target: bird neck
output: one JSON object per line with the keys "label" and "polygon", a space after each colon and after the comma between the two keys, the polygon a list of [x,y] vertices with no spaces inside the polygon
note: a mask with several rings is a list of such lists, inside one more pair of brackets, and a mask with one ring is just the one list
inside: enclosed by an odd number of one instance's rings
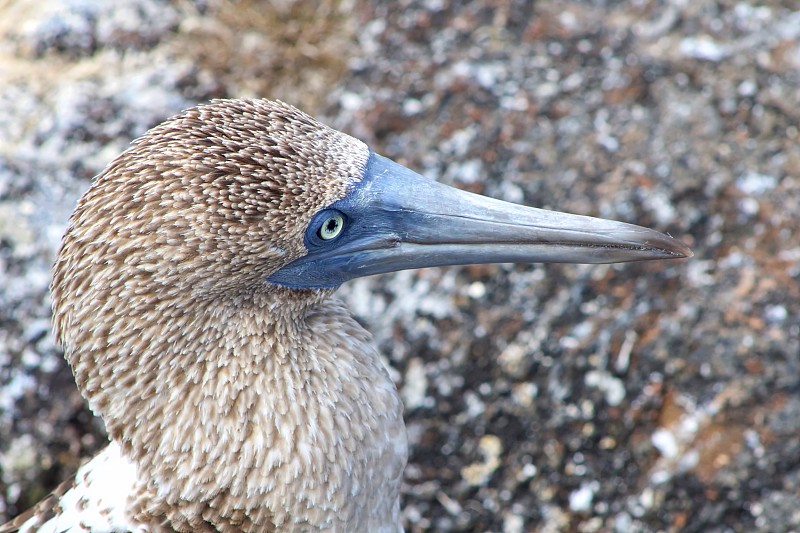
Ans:
{"label": "bird neck", "polygon": [[[140,487],[145,505],[138,512],[146,514],[188,513],[178,502],[206,501],[208,508],[234,514],[260,500],[267,511],[249,514],[250,519],[289,527],[292,516],[331,524],[332,516],[356,515],[354,504],[385,506],[384,514],[396,513],[397,488],[390,483],[379,501],[372,501],[368,479],[398,480],[406,461],[406,442],[400,400],[367,334],[338,301],[320,295],[279,295],[255,292],[247,297],[238,296],[226,301],[196,302],[184,309],[166,307],[159,322],[129,327],[131,337],[116,345],[80,355],[68,353],[79,382],[94,409],[104,418],[111,437],[122,445],[123,453],[135,462],[144,480],[158,480]],[[151,502],[164,501],[163,509]]]}

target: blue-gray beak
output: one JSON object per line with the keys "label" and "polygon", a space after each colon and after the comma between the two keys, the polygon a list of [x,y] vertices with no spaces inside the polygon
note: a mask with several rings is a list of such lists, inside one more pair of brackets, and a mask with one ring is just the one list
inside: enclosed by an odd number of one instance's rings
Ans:
{"label": "blue-gray beak", "polygon": [[371,153],[364,177],[346,197],[316,214],[306,230],[305,241],[308,254],[286,265],[267,278],[270,282],[293,288],[333,288],[352,278],[407,269],[449,265],[519,262],[607,263],[692,257],[692,251],[678,240],[657,231],[625,223],[522,206],[462,191],[423,177],[384,157]]}

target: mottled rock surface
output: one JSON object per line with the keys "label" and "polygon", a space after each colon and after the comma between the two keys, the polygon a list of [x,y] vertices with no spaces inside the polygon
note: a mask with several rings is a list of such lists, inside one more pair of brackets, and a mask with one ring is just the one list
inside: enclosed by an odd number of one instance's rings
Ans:
{"label": "mottled rock surface", "polygon": [[286,100],[365,140],[376,150],[432,177],[466,189],[516,202],[634,222],[669,232],[691,245],[697,255],[689,261],[606,266],[512,265],[433,269],[355,281],[339,291],[380,344],[406,403],[412,454],[403,491],[407,531],[800,531],[800,17],[789,2],[681,1],[618,3],[592,2],[452,2],[445,0],[386,2],[208,2],[8,0],[0,9],[0,522],[31,505],[105,443],[102,426],[84,406],[49,329],[48,272],[73,205],[95,174],[139,134],[184,107],[215,97],[262,96]]}

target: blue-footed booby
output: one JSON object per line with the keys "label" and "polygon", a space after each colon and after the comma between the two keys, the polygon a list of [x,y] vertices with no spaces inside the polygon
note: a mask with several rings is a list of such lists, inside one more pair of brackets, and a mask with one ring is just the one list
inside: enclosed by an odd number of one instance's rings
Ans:
{"label": "blue-footed booby", "polygon": [[0,530],[55,532],[282,532],[398,533],[403,530],[399,515],[399,485],[408,455],[401,399],[367,333],[332,294],[342,282],[361,276],[429,266],[507,262],[604,263],[689,257],[686,245],[657,231],[623,223],[520,206],[461,191],[426,178],[370,150],[364,143],[322,124],[281,101],[218,100],[189,109],[147,132],[103,171],[80,200],[72,216],[55,265],[52,286],[54,328],[84,398],[107,427],[111,443],[47,499]]}

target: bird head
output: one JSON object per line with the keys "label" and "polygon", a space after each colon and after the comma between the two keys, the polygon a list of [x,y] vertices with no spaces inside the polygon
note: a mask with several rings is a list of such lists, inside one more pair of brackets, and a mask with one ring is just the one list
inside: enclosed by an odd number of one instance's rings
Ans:
{"label": "bird head", "polygon": [[629,224],[526,207],[471,194],[431,180],[369,150],[364,143],[320,123],[295,108],[279,101],[219,100],[187,110],[147,132],[105,169],[80,201],[71,220],[55,270],[54,291],[56,305],[65,291],[76,293],[91,286],[132,299],[169,295],[205,299],[243,291],[285,288],[300,291],[332,289],[351,278],[405,269],[456,264],[511,262],[560,262],[601,263],[686,257],[692,254],[684,244],[659,232]]}
{"label": "bird head", "polygon": [[361,178],[370,152],[363,143],[325,126],[285,103],[254,100],[227,100],[191,108],[150,130],[103,171],[80,201],[72,217],[56,267],[55,293],[65,284],[128,284],[131,290],[168,293],[176,291],[198,298],[213,297],[262,285],[265,278],[279,268],[305,254],[303,233],[317,212],[346,196],[348,190]]}

